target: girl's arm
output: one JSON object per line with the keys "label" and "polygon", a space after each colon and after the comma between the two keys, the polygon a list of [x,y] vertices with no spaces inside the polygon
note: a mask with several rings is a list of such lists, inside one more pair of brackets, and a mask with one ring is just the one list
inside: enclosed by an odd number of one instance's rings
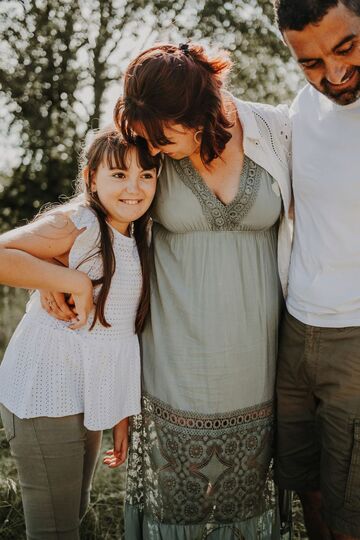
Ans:
{"label": "girl's arm", "polygon": [[76,238],[82,231],[77,229],[65,213],[59,210],[55,213],[48,214],[32,223],[8,232],[0,236],[0,283],[14,287],[37,289],[45,289],[72,294],[75,302],[78,321],[72,325],[74,329],[84,325],[92,308],[92,284],[90,278],[83,272],[52,264],[43,259],[65,256],[70,250]]}

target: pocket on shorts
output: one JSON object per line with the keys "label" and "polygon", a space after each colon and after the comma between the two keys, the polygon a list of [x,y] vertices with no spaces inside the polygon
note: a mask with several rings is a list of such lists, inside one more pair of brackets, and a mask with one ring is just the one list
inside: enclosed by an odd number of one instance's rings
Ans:
{"label": "pocket on shorts", "polygon": [[15,415],[2,405],[0,405],[1,417],[7,441],[10,442],[15,436]]}
{"label": "pocket on shorts", "polygon": [[353,424],[353,443],[349,470],[346,487],[345,498],[345,507],[350,510],[360,510],[360,419],[354,419]]}

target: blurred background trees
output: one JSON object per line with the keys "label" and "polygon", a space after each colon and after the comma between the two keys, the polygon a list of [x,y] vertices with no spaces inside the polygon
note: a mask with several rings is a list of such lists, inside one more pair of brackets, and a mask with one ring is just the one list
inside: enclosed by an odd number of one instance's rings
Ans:
{"label": "blurred background trees", "polygon": [[271,0],[152,0],[25,0],[0,2],[0,109],[2,145],[0,175],[0,231],[32,217],[45,202],[58,200],[59,194],[70,195],[77,172],[77,158],[87,131],[111,120],[111,109],[121,90],[121,77],[127,62],[142,49],[157,41],[181,41],[191,39],[229,50],[235,63],[230,83],[232,92],[241,98],[272,103],[288,101],[299,83],[298,75],[274,27]]}

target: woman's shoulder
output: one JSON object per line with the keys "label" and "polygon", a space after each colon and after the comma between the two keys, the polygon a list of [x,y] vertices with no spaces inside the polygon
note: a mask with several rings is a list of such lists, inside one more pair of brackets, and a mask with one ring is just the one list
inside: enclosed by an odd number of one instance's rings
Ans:
{"label": "woman's shoulder", "polygon": [[265,116],[272,118],[289,118],[289,106],[286,104],[279,104],[275,105],[266,103],[258,102],[252,102],[246,101],[241,103],[246,105],[256,114],[262,114]]}
{"label": "woman's shoulder", "polygon": [[270,104],[251,102],[236,100],[239,116],[244,128],[244,136],[256,139],[262,142],[269,151],[276,156],[288,166],[291,156],[291,123],[289,115],[289,107],[284,104],[275,106]]}
{"label": "woman's shoulder", "polygon": [[289,106],[285,104],[273,105],[265,103],[252,102],[235,99],[235,100],[240,116],[250,123],[255,121],[260,131],[260,136],[262,131],[262,125],[266,125],[268,129],[277,132],[282,131],[286,131],[289,136],[291,129],[289,111]]}

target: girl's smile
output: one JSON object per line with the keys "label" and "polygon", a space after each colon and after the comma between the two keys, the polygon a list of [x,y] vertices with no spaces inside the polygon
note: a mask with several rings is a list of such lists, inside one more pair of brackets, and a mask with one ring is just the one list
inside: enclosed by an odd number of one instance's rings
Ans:
{"label": "girl's smile", "polygon": [[135,205],[140,203],[142,201],[140,200],[124,199],[119,200],[123,203],[131,205]]}

